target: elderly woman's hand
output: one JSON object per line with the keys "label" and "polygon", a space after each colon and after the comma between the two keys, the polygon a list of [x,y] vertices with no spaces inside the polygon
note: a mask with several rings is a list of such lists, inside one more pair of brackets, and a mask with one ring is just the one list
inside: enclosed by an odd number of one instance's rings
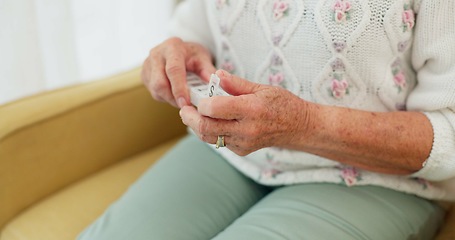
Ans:
{"label": "elderly woman's hand", "polygon": [[188,71],[196,73],[204,80],[208,81],[210,74],[216,70],[212,62],[212,57],[210,52],[200,44],[184,42],[178,38],[171,38],[151,50],[149,56],[144,62],[142,72],[142,80],[144,84],[148,89],[156,100],[170,103],[176,107],[181,107],[189,105],[190,101],[189,93],[186,83],[186,72]]}
{"label": "elderly woman's hand", "polygon": [[200,100],[197,111],[194,107],[184,107],[180,112],[183,122],[191,128],[203,141],[214,144],[219,134],[225,136],[225,142],[228,148],[237,154],[243,156],[262,148],[271,146],[284,147],[291,146],[293,141],[302,139],[308,125],[308,103],[283,88],[257,84],[248,81],[232,75],[221,70],[216,73],[220,77],[222,89],[234,96],[217,96]]}
{"label": "elderly woman's hand", "polygon": [[187,106],[181,109],[180,114],[184,123],[190,127],[204,141],[210,143],[216,143],[218,134],[224,136],[227,147],[237,154],[243,156],[262,148],[271,146],[302,151],[324,157],[348,165],[380,173],[409,175],[421,169],[432,148],[433,132],[431,123],[425,115],[419,112],[371,112],[341,107],[315,104],[305,101],[282,88],[252,83],[222,71],[216,73],[221,79],[222,89],[234,96],[217,96],[201,100],[197,110],[191,106]]}

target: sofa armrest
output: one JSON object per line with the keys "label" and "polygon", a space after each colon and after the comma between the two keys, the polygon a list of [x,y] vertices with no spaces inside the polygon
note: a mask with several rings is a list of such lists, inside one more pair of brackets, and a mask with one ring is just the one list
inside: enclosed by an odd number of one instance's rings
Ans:
{"label": "sofa armrest", "polygon": [[135,70],[115,77],[44,93],[0,106],[0,230],[6,222],[28,206],[58,190],[78,180],[107,166],[185,133],[185,128],[180,119],[177,110],[165,104],[153,101],[140,82],[140,69]]}

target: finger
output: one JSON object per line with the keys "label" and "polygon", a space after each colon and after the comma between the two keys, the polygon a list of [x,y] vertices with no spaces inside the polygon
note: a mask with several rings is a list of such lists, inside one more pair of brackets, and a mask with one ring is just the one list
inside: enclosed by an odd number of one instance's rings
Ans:
{"label": "finger", "polygon": [[187,66],[188,71],[190,71],[196,74],[203,80],[207,82],[209,82],[211,74],[215,73],[216,69],[211,60],[198,57],[197,59],[196,57],[189,60]]}
{"label": "finger", "polygon": [[201,78],[207,82],[209,82],[211,75],[216,72],[216,69],[212,62],[211,61],[209,62],[204,62],[203,65],[200,70],[198,74]]}
{"label": "finger", "polygon": [[232,120],[239,120],[243,119],[248,116],[254,111],[258,110],[260,107],[256,100],[254,102],[254,95],[242,95],[240,96],[215,96],[211,98],[206,98],[199,100],[198,109],[199,113],[204,116],[217,119]]}
{"label": "finger", "polygon": [[166,59],[165,71],[168,78],[171,86],[171,90],[175,100],[181,109],[184,106],[188,106],[190,101],[188,89],[186,83],[186,67],[184,55],[181,51],[172,51]]}
{"label": "finger", "polygon": [[171,91],[171,87],[168,79],[164,70],[165,63],[163,57],[153,57],[150,61],[150,79],[147,83],[147,87],[154,98],[159,101],[167,102],[173,106],[177,107],[175,99]]}
{"label": "finger", "polygon": [[[180,111],[180,115],[184,123],[191,128],[198,137],[203,141],[212,144],[216,144],[218,140],[218,136],[224,136],[224,142],[226,147],[239,155],[244,156],[257,149],[255,148],[252,150],[247,148],[243,148],[239,145],[244,144],[244,139],[236,137],[236,133],[239,133],[236,123],[236,121],[226,121],[208,118],[200,115],[194,107],[184,106]],[[231,131],[234,135],[229,134]]]}
{"label": "finger", "polygon": [[255,93],[259,89],[261,85],[251,82],[237,76],[231,74],[224,70],[218,70],[216,73],[217,75],[220,79],[220,83],[223,90],[232,95],[236,96]]}
{"label": "finger", "polygon": [[198,112],[193,106],[184,106],[180,111],[180,115],[184,124],[191,128],[203,141],[210,143],[215,143],[218,135],[229,136],[229,132],[234,130],[235,127],[231,121],[227,121],[209,118],[201,115]]}
{"label": "finger", "polygon": [[196,43],[186,43],[187,57],[187,70],[192,72],[196,74],[204,80],[208,82],[211,74],[215,73],[216,69],[213,63],[213,60],[211,52],[208,49],[201,45]]}
{"label": "finger", "polygon": [[208,131],[201,126],[203,120],[203,116],[202,116],[198,113],[194,107],[190,106],[184,106],[180,111],[179,113],[182,120],[184,124],[188,126],[202,141],[213,144],[216,142],[216,135],[212,134],[207,134],[206,131]]}

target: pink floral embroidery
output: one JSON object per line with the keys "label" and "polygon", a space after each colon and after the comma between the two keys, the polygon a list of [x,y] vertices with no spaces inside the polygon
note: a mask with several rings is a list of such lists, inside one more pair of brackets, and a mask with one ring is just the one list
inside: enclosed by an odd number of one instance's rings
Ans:
{"label": "pink floral embroidery", "polygon": [[420,184],[422,186],[423,190],[425,190],[430,187],[432,186],[430,182],[422,178],[415,178],[415,179],[419,185]]}
{"label": "pink floral embroidery", "polygon": [[278,72],[276,73],[271,73],[269,77],[269,81],[270,85],[275,86],[281,86],[281,85],[285,78],[283,73],[282,72]]}
{"label": "pink floral embroidery", "polygon": [[349,85],[347,81],[343,79],[341,80],[335,78],[333,79],[332,80],[331,91],[333,95],[336,99],[342,99],[347,93],[348,95],[348,89]]}
{"label": "pink floral embroidery", "polygon": [[405,89],[407,85],[406,81],[406,77],[404,73],[401,70],[394,74],[394,81],[396,85],[399,89],[399,93],[400,92],[404,89]]}
{"label": "pink floral embroidery", "polygon": [[412,29],[415,25],[415,15],[414,11],[410,8],[409,4],[405,4],[403,13],[402,13],[403,31],[404,32],[412,30]]}
{"label": "pink floral embroidery", "polygon": [[343,182],[348,186],[352,186],[356,184],[357,182],[362,180],[361,175],[356,168],[347,166],[341,168],[341,174],[340,176]]}
{"label": "pink floral embroidery", "polygon": [[332,7],[334,20],[339,23],[344,22],[350,19],[350,17],[351,3],[347,0],[336,0]]}
{"label": "pink floral embroidery", "polygon": [[401,61],[402,60],[398,59],[392,64],[392,68],[393,80],[395,84],[395,85],[398,89],[398,93],[400,93],[407,87],[406,76],[403,70],[402,71]]}
{"label": "pink floral embroidery", "polygon": [[273,16],[275,21],[277,21],[281,19],[282,17],[287,15],[288,13],[289,7],[289,3],[285,0],[275,0],[274,4],[273,5]]}
{"label": "pink floral embroidery", "polygon": [[218,9],[220,9],[224,7],[225,5],[229,5],[229,0],[216,0],[216,5]]}
{"label": "pink floral embroidery", "polygon": [[227,60],[221,64],[221,69],[222,69],[230,73],[233,73],[235,69],[235,67],[233,63],[231,61]]}
{"label": "pink floral embroidery", "polygon": [[270,178],[275,178],[278,174],[282,173],[278,170],[274,169],[266,169],[264,170],[263,170],[261,174],[263,176],[261,177]]}

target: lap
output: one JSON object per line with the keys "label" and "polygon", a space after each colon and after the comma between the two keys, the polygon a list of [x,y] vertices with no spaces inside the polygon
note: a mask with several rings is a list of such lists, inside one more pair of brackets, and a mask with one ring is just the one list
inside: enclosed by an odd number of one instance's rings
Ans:
{"label": "lap", "polygon": [[281,187],[274,190],[260,185],[247,178],[232,167],[215,152],[193,136],[189,136],[181,142],[150,169],[116,202],[109,207],[106,212],[79,236],[79,240],[128,239],[136,240],[145,239],[210,239],[214,237],[218,240],[225,239],[406,239],[416,236],[424,239],[433,234],[442,218],[442,210],[429,201],[410,195],[378,187],[348,187],[332,184],[305,184]]}
{"label": "lap", "polygon": [[134,240],[147,239],[198,239],[210,239],[236,219],[266,194],[270,189],[255,183],[238,172],[225,161],[214,151],[191,135],[183,140],[140,178],[119,200],[109,207],[105,213],[80,235],[79,239],[86,240],[90,239],[103,240],[130,239]]}

